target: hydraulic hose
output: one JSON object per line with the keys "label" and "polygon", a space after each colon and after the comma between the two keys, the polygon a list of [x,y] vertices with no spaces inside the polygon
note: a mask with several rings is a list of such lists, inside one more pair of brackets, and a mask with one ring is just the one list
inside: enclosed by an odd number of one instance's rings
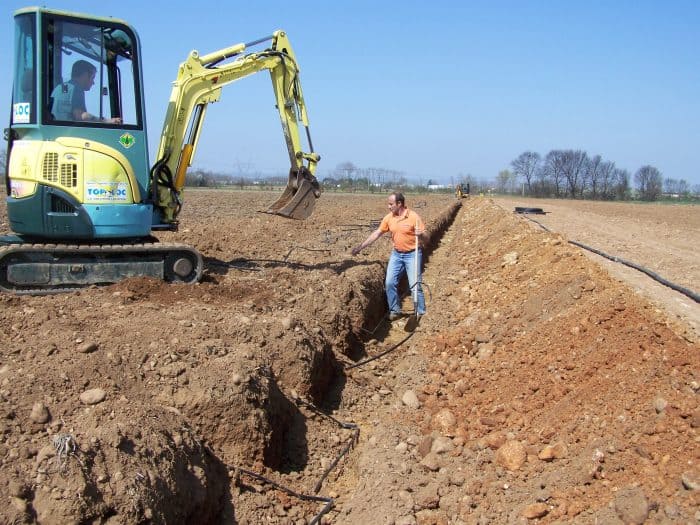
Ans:
{"label": "hydraulic hose", "polygon": [[411,332],[405,337],[400,341],[392,346],[388,349],[380,353],[370,357],[366,359],[345,367],[345,370],[347,370],[359,367],[386,355],[396,349],[409,339],[415,334],[415,331]]}

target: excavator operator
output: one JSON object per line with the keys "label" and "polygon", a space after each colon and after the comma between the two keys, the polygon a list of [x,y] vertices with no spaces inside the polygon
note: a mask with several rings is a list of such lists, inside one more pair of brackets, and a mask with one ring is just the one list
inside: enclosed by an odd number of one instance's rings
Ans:
{"label": "excavator operator", "polygon": [[114,124],[122,123],[120,118],[102,119],[86,111],[85,92],[89,91],[94,84],[97,70],[95,66],[86,60],[78,60],[72,65],[71,80],[56,86],[51,94],[52,100],[51,112],[55,120],[69,121],[101,121]]}

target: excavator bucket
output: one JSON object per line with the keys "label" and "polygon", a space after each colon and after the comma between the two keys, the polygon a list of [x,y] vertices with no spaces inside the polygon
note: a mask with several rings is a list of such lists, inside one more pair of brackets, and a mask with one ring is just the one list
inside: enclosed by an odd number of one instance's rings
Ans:
{"label": "excavator bucket", "polygon": [[302,220],[308,218],[312,213],[315,205],[315,201],[320,195],[318,183],[314,177],[308,173],[298,173],[292,172],[285,190],[278,200],[270,206],[266,212],[283,216],[289,218]]}

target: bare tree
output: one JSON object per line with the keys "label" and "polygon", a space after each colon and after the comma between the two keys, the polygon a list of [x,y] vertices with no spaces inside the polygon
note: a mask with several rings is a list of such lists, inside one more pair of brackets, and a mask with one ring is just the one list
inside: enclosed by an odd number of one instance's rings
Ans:
{"label": "bare tree", "polygon": [[510,188],[511,182],[514,176],[509,170],[501,170],[498,174],[496,180],[496,189],[498,193],[506,193]]}
{"label": "bare tree", "polygon": [[653,201],[657,200],[662,191],[662,176],[660,171],[657,168],[647,165],[640,168],[635,174],[635,181],[637,185],[637,189],[642,200]]}
{"label": "bare tree", "polygon": [[549,194],[548,189],[548,171],[545,164],[539,166],[534,175],[533,187],[534,195],[541,196],[545,196]]}
{"label": "bare tree", "polygon": [[664,192],[670,194],[680,196],[687,196],[689,193],[689,186],[688,182],[684,179],[679,180],[672,178],[666,178],[663,183]]}
{"label": "bare tree", "polygon": [[583,188],[589,188],[591,192],[591,196],[594,200],[598,198],[598,193],[600,189],[602,170],[604,163],[600,155],[595,155],[595,156],[587,158],[584,164],[582,184]]}
{"label": "bare tree", "polygon": [[663,190],[665,193],[674,194],[678,193],[678,180],[671,178],[666,178],[663,182]]}
{"label": "bare tree", "polygon": [[561,150],[551,150],[545,157],[542,176],[543,181],[549,180],[553,187],[556,198],[561,196],[561,186],[564,179],[563,170],[564,170],[565,152]]}
{"label": "bare tree", "polygon": [[524,152],[511,162],[511,166],[515,175],[524,179],[526,183],[528,194],[532,194],[532,182],[539,167],[541,159],[540,153],[529,151]]}
{"label": "bare tree", "polygon": [[615,183],[615,172],[616,168],[614,162],[604,161],[600,164],[598,181],[594,190],[592,182],[592,192],[595,198],[596,192],[599,192],[600,197],[606,200],[610,200],[616,198],[613,191]]}
{"label": "bare tree", "polygon": [[587,154],[580,150],[567,150],[563,152],[563,158],[562,171],[567,184],[568,192],[572,198],[576,198],[577,192],[581,194],[583,193],[583,185],[581,182],[583,175],[583,167],[587,158]]}
{"label": "bare tree", "polygon": [[628,200],[630,196],[630,174],[627,170],[616,168],[613,173],[614,197],[619,200]]}

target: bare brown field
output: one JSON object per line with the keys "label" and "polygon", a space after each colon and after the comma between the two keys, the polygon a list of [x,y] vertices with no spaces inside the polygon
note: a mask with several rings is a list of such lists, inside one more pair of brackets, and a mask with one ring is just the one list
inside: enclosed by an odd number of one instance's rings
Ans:
{"label": "bare brown field", "polygon": [[[267,192],[189,191],[179,233],[158,234],[161,239],[192,244],[205,255],[205,273],[201,284],[181,287],[141,278],[50,297],[0,295],[0,483],[6,503],[0,511],[3,522],[76,523],[339,523],[415,524],[470,523],[690,523],[699,518],[700,356],[688,326],[567,242],[568,232],[547,233],[487,198],[464,199],[460,210],[451,196],[408,196],[407,204],[424,216],[431,239],[425,272],[428,312],[415,332],[405,332],[405,321],[387,323],[383,293],[384,270],[391,244],[383,239],[355,258],[349,249],[367,236],[385,212],[384,196],[323,195],[312,218],[300,223],[260,213],[276,196]],[[667,244],[681,250],[698,234],[694,217],[678,224],[668,219],[649,234],[670,230]],[[694,269],[671,276],[672,261],[653,268],[692,287],[698,273],[696,256]],[[599,211],[600,221],[628,228],[612,219],[620,215]],[[626,241],[631,248],[643,243],[648,226],[640,226],[641,237]],[[0,230],[7,232],[4,204],[0,204]],[[542,223],[564,213],[553,208]]]}
{"label": "bare brown field", "polygon": [[[545,211],[545,215],[532,215],[528,216],[549,229],[562,234],[569,240],[577,241],[612,256],[617,257],[641,266],[675,284],[700,294],[700,206],[645,203],[620,203],[543,199],[498,198],[496,202],[507,211],[513,211],[515,207],[539,207]],[[688,334],[695,342],[700,341],[700,306],[690,298],[661,284],[635,269],[606,259],[589,251],[585,251],[593,260],[608,270],[612,275],[633,288],[682,325],[688,325]]]}

